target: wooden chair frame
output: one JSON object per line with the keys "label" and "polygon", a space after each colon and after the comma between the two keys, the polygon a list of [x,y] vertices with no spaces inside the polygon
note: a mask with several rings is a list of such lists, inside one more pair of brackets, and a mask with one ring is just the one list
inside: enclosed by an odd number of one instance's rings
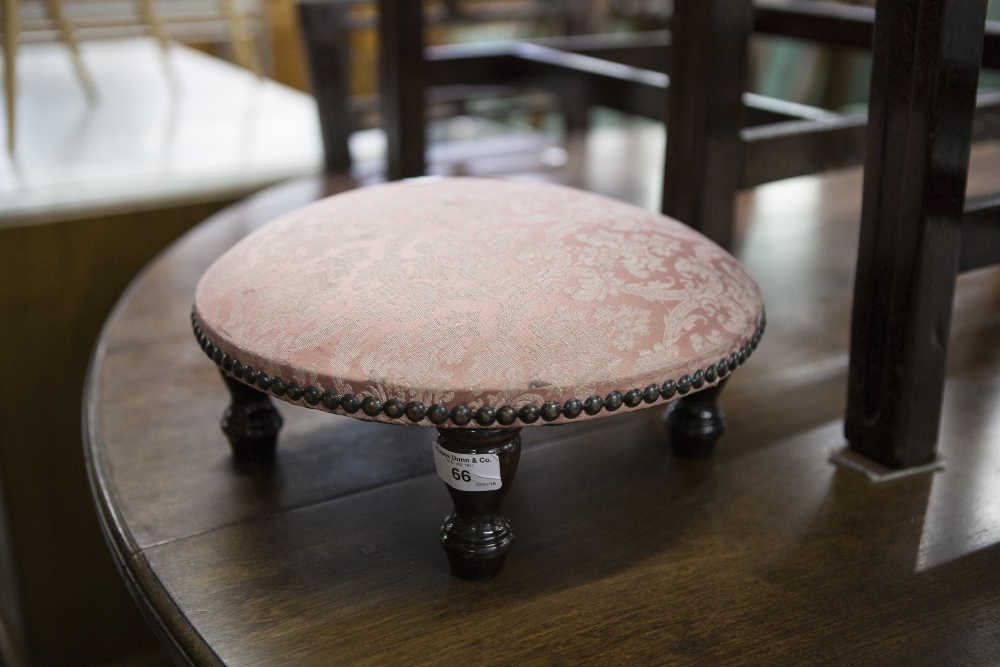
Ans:
{"label": "wooden chair frame", "polygon": [[[509,83],[539,88],[633,114],[666,121],[668,136],[662,209],[726,247],[733,246],[733,199],[738,189],[864,162],[866,139],[878,148],[869,152],[852,336],[849,402],[845,430],[852,449],[894,468],[918,465],[934,459],[944,377],[944,364],[955,274],[1000,261],[1000,196],[975,199],[943,212],[935,208],[936,197],[963,203],[969,142],[1000,135],[1000,93],[974,94],[979,67],[1000,68],[1000,22],[985,22],[985,0],[967,0],[976,6],[960,11],[961,0],[928,0],[919,18],[908,14],[897,0],[880,0],[885,15],[877,21],[875,9],[822,1],[676,0],[672,34],[661,32],[629,36],[590,35],[511,43],[423,47],[420,30],[400,28],[421,24],[420,3],[409,0],[380,0],[382,48],[380,78],[382,123],[388,135],[388,179],[416,176],[424,172],[424,90],[439,85]],[[964,79],[957,97],[946,80],[936,94],[967,101],[964,107],[939,96],[922,108],[912,99],[907,118],[925,128],[933,126],[943,134],[912,145],[886,119],[885,98],[906,93],[882,67],[873,74],[871,124],[869,114],[843,115],[744,93],[747,39],[752,31],[856,48],[874,48],[875,62],[887,62],[886,49],[899,49],[927,62],[960,58]],[[348,167],[347,136],[352,126],[343,85],[343,6],[355,0],[306,0],[300,5],[316,81],[329,169]],[[902,184],[887,175],[907,149],[918,163],[925,156],[920,179]],[[941,149],[941,140],[965,147],[963,166],[944,169],[926,157]],[[888,21],[917,25],[912,34],[899,36]],[[960,31],[962,39],[942,40],[940,31]],[[893,46],[873,38],[892,33]],[[896,248],[896,238],[912,239]],[[891,281],[889,293],[879,284]],[[948,186],[931,186],[938,178]]]}
{"label": "wooden chair frame", "polygon": [[[935,460],[944,388],[947,347],[957,273],[1000,261],[1000,196],[964,199],[971,143],[986,120],[977,111],[977,83],[981,64],[995,64],[996,38],[991,25],[984,31],[987,0],[924,0],[918,4],[893,0],[881,0],[875,28],[874,54],[860,241],[853,308],[848,403],[844,430],[852,449],[881,464],[898,468],[923,465]],[[998,95],[987,97],[994,105]]]}
{"label": "wooden chair frame", "polygon": [[[632,35],[585,35],[501,44],[467,44],[424,48],[418,30],[392,31],[391,18],[407,11],[407,21],[423,20],[410,0],[380,0],[379,9],[391,21],[383,22],[382,41],[400,43],[383,51],[381,73],[381,108],[390,146],[389,179],[423,174],[424,137],[417,120],[423,116],[422,91],[435,86],[509,83],[580,96],[585,102],[668,122],[668,136],[689,138],[689,142],[669,142],[663,209],[727,247],[732,247],[732,198],[736,190],[790,177],[861,164],[864,155],[866,114],[846,116],[743,92],[745,43],[750,31],[860,48],[871,48],[875,17],[873,9],[817,0],[751,3],[747,0],[676,0],[674,28],[679,48],[671,49],[671,35],[665,31]],[[343,35],[352,25],[346,10],[355,0],[306,0],[299,5],[323,123],[329,169],[348,166],[347,136],[354,124],[343,84],[346,61]],[[1000,95],[980,96],[975,138],[1000,135]],[[986,23],[982,66],[1000,68],[1000,22]],[[712,48],[697,49],[684,38],[707,31]],[[711,53],[730,53],[732,62],[719,68]],[[712,98],[696,102],[699,91],[712,90]],[[728,173],[711,173],[719,163],[727,165]],[[667,113],[670,103],[690,112]],[[686,165],[680,172],[669,169],[671,165]],[[665,73],[674,70],[674,81]]]}

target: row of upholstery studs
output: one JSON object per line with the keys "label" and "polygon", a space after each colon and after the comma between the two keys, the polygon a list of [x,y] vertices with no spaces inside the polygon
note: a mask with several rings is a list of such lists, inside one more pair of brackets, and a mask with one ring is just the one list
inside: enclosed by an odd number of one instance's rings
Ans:
{"label": "row of upholstery studs", "polygon": [[643,403],[651,404],[659,399],[668,400],[676,394],[684,395],[724,377],[747,359],[757,347],[766,324],[764,315],[753,337],[736,352],[705,369],[659,385],[651,384],[644,389],[635,388],[624,393],[613,391],[603,398],[595,394],[583,401],[573,397],[561,405],[554,400],[539,406],[528,404],[517,410],[509,405],[495,409],[485,405],[474,411],[463,405],[449,409],[439,403],[428,408],[415,400],[404,405],[399,399],[391,399],[383,403],[373,396],[360,398],[352,394],[340,396],[329,390],[322,392],[312,385],[302,388],[296,381],[286,382],[279,377],[269,377],[262,371],[257,371],[224,353],[205,336],[197,322],[196,315],[192,312],[191,319],[194,333],[204,352],[228,374],[260,389],[296,401],[303,400],[310,406],[322,405],[329,410],[341,409],[349,415],[360,411],[371,418],[381,414],[393,419],[406,418],[413,422],[419,422],[426,418],[434,425],[442,425],[449,420],[457,426],[465,426],[474,421],[480,426],[512,426],[519,418],[522,423],[531,424],[540,419],[549,423],[562,416],[572,420],[583,413],[593,416],[602,410],[615,411],[622,407],[635,407]]}

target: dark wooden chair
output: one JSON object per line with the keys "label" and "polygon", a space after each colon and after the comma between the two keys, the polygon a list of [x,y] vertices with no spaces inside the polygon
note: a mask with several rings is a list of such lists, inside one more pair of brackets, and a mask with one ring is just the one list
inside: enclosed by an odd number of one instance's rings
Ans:
{"label": "dark wooden chair", "polygon": [[[495,45],[459,45],[424,49],[421,30],[412,29],[425,21],[421,5],[411,0],[383,0],[379,3],[380,73],[380,115],[388,140],[387,176],[390,180],[421,175],[425,172],[425,111],[428,89],[450,85],[509,84],[543,89],[585,105],[596,103],[662,120],[665,113],[669,35],[660,32],[624,38],[612,35],[593,35]],[[300,6],[327,148],[328,168],[334,170],[348,167],[347,135],[353,125],[345,85],[346,56],[343,34],[349,22],[343,10],[347,3],[309,0]],[[687,456],[707,456],[726,426],[717,401],[722,382],[713,388],[679,401],[667,418],[675,452]],[[737,103],[748,110],[738,115],[758,124],[831,118],[835,115],[820,110],[756,96],[737,95]]]}
{"label": "dark wooden chair", "polygon": [[[498,46],[460,45],[422,49],[419,31],[398,32],[391,28],[403,11],[408,26],[423,19],[413,3],[405,0],[382,0],[384,52],[381,60],[383,125],[389,136],[390,178],[423,174],[423,144],[421,89],[448,84],[514,82],[549,90],[562,97],[666,121],[668,138],[662,212],[685,222],[729,249],[733,244],[733,198],[739,189],[800,175],[862,163],[867,114],[840,115],[820,109],[751,94],[745,91],[747,42],[752,32],[810,40],[829,45],[871,48],[875,16],[873,9],[819,0],[764,1],[738,0],[676,0],[671,32],[641,33],[629,36],[588,35]],[[993,95],[980,98],[977,115],[983,135],[996,135],[1000,129],[1000,97]],[[983,65],[1000,69],[1000,24],[987,25]]]}
{"label": "dark wooden chair", "polygon": [[[668,137],[662,208],[665,213],[685,222],[727,248],[733,246],[733,198],[739,189],[789,177],[860,164],[865,154],[867,114],[847,116],[745,93],[747,39],[752,32],[795,37],[833,45],[871,48],[876,20],[875,10],[819,0],[795,0],[779,3],[745,0],[676,0],[671,31],[621,37],[594,35],[500,45],[457,45],[424,49],[421,31],[402,27],[423,24],[420,4],[405,0],[381,0],[380,110],[388,138],[388,178],[423,175],[425,91],[433,86],[504,83],[538,87],[589,104],[597,104],[655,119],[667,119]],[[873,296],[859,292],[855,316],[851,392],[847,429],[852,447],[884,463],[903,467],[933,457],[938,409],[917,408],[924,440],[920,455],[888,455],[872,449],[904,416],[891,417],[871,398],[881,392],[897,411],[914,404],[896,391],[902,386],[889,376],[887,350],[891,347],[896,360],[912,360],[917,344],[889,346],[905,318],[879,310],[894,302],[881,291]],[[320,109],[327,109],[324,125],[337,144],[326,153],[346,165],[346,131],[351,127],[343,92],[329,82],[344,79],[323,72],[337,65],[328,53],[314,47],[325,39],[317,13],[329,10],[331,0],[309,0],[301,5]],[[991,261],[983,238],[992,234],[993,203],[970,202],[960,266],[973,269]],[[969,120],[971,137],[996,136],[1000,127],[1000,94],[976,95],[973,85]],[[1000,25],[983,23],[974,64],[1000,68]],[[934,390],[922,387],[918,393],[930,392],[927,402],[940,405],[940,372]],[[891,266],[901,279],[919,257],[912,249],[909,263]],[[891,239],[863,240],[862,251],[876,241],[883,256]],[[716,408],[712,405],[690,408],[707,419]],[[937,345],[937,369],[943,369],[944,344]],[[866,198],[866,220],[876,214]],[[873,83],[873,99],[886,94]],[[950,305],[951,286],[940,295]],[[859,272],[859,291],[867,284]],[[882,276],[889,268],[871,268]],[[926,371],[912,371],[927,381]],[[869,165],[869,174],[882,168]],[[915,305],[896,305],[906,311]]]}
{"label": "dark wooden chair", "polygon": [[852,449],[883,465],[898,468],[927,464],[935,459],[941,410],[952,305],[957,273],[1000,262],[1000,196],[966,200],[965,191],[976,108],[980,62],[995,64],[996,39],[983,40],[987,0],[924,0],[918,4],[896,0],[880,0],[876,21],[860,243],[854,295],[848,397],[845,432]]}
{"label": "dark wooden chair", "polygon": [[[739,160],[727,185],[710,178],[703,194],[698,194],[702,177],[677,182],[678,173],[668,171],[664,211],[694,226],[728,248],[732,216],[731,205],[722,207],[723,222],[712,223],[699,206],[682,202],[730,201],[735,189],[830,168],[861,163],[864,116],[841,116],[824,110],[743,92],[745,42],[751,27],[759,32],[807,38],[821,35],[831,43],[870,46],[871,13],[857,15],[839,4],[803,0],[786,5],[753,7],[748,0],[718,0],[694,4],[694,15],[683,0],[676,2],[674,38],[666,31],[610,35],[575,35],[501,44],[460,44],[424,48],[420,30],[396,30],[396,26],[425,20],[416,3],[400,0],[383,0],[379,6],[382,43],[379,108],[389,141],[389,178],[423,174],[425,102],[438,90],[458,86],[509,85],[548,91],[567,103],[567,125],[578,130],[589,106],[595,104],[661,121],[668,116],[667,87],[675,91],[672,104],[691,109],[728,108],[728,113],[710,113],[711,123],[697,123],[705,115],[673,113],[670,135],[699,137],[687,146],[674,142],[667,163],[697,166],[706,160],[696,154],[717,143],[723,133]],[[303,0],[299,6],[314,89],[318,100],[329,169],[336,171],[348,165],[347,136],[356,126],[357,104],[348,97],[345,78],[347,54],[345,33],[358,23],[345,11],[357,0]],[[712,12],[729,17],[729,34],[712,23],[711,43],[733,42],[737,48],[698,50],[693,35]],[[713,51],[735,54],[723,70],[703,61]],[[698,101],[708,76],[712,72],[713,99]],[[703,79],[681,76],[681,70],[700,72]],[[682,59],[672,67],[670,54],[676,50]],[[682,49],[671,48],[671,39],[682,41]],[[675,82],[671,84],[667,71],[674,69]],[[814,5],[827,8],[817,13]]]}
{"label": "dark wooden chair", "polygon": [[[875,9],[818,0],[795,0],[779,3],[761,0],[676,0],[672,29],[673,36],[669,109],[666,119],[668,138],[662,211],[689,224],[727,248],[733,245],[733,198],[739,189],[792,176],[859,164],[864,155],[867,114],[819,117],[804,122],[758,125],[741,116],[747,107],[739,103],[745,87],[747,38],[751,32],[800,38],[823,44],[867,49],[871,48],[876,14]],[[1000,96],[984,95],[972,106],[977,108],[977,137],[996,136],[1000,114]],[[983,66],[1000,68],[1000,25],[992,23],[986,27]]]}

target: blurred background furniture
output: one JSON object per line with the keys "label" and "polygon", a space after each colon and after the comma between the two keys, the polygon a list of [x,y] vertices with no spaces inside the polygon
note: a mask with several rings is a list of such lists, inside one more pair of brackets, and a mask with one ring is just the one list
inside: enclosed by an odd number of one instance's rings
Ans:
{"label": "blurred background furniture", "polygon": [[[395,31],[387,21],[383,41],[396,38],[402,41],[383,52],[381,74],[383,124],[387,134],[389,179],[423,174],[426,146],[420,90],[447,87],[497,85],[542,89],[562,99],[571,99],[577,108],[566,116],[585,119],[587,107],[599,105],[661,121],[666,117],[667,135],[682,139],[668,143],[662,209],[730,249],[734,244],[731,201],[740,188],[823,170],[859,164],[863,158],[865,113],[846,115],[746,92],[748,42],[751,32],[812,40],[828,45],[870,48],[875,11],[818,0],[753,4],[747,0],[714,0],[710,2],[677,1],[670,33],[577,36],[567,39],[509,42],[487,46],[458,44],[424,49],[418,33]],[[348,40],[318,37],[349,29],[345,1],[328,4],[313,1],[300,5],[324,128],[329,167],[345,165],[347,135],[354,123],[342,78],[347,58],[341,47]],[[980,101],[980,138],[996,134],[1000,113],[1000,97],[985,94]],[[411,23],[421,18],[414,5],[400,0],[382,0],[381,12]],[[1000,23],[988,26],[984,65],[1000,68]],[[566,128],[581,126],[567,121]]]}
{"label": "blurred background furniture", "polygon": [[[464,86],[518,86],[524,89],[540,89],[585,108],[598,105],[661,121],[665,118],[670,34],[661,31],[644,34],[608,34],[484,45],[456,44],[424,48],[412,35],[386,54],[382,68],[383,105],[391,110],[382,125],[387,129],[390,165],[407,165],[406,170],[388,172],[390,179],[423,173],[421,157],[425,149],[423,133],[415,131],[423,106],[412,101],[403,112],[399,100],[418,100],[417,90]],[[320,42],[319,34],[348,30],[349,22],[343,15],[350,3],[309,2],[301,4],[306,41],[318,44],[307,49],[315,72],[314,85],[327,131],[328,155],[345,156],[346,131],[354,125],[348,100],[331,91],[347,90],[337,79],[344,71],[345,54],[333,46],[348,43],[344,38]],[[818,128],[828,130],[837,116],[829,111],[744,93],[740,89],[739,98],[748,108],[746,122],[751,126],[804,119],[829,121]],[[742,186],[814,171],[817,150],[807,157],[775,161],[766,151],[779,145],[774,136],[790,129],[781,126],[760,139],[764,147],[757,163],[775,165],[766,175],[756,174]],[[824,157],[825,167],[857,163],[860,157],[857,146],[845,146],[840,153]],[[382,10],[390,14],[410,10],[407,21],[418,19],[409,3],[387,1]],[[781,6],[760,13],[763,21],[772,13],[795,15],[797,9]],[[793,23],[788,27],[774,28],[798,37],[805,29]],[[312,30],[312,23],[325,27]]]}
{"label": "blurred background furniture", "polygon": [[[379,94],[372,92],[358,94],[358,89],[367,90],[374,82],[356,83],[361,54],[353,47],[355,34],[380,26],[383,34],[377,43],[386,42],[397,36],[412,41],[417,47],[405,43],[404,48],[420,53],[424,39],[420,31],[395,29],[391,20],[376,23],[370,16],[357,17],[357,9],[367,4],[356,0],[334,2],[310,1],[299,4],[305,46],[310,66],[312,89],[317,97],[324,134],[328,170],[345,169],[351,163],[347,138],[358,129],[382,127]],[[513,144],[523,143],[544,115],[574,102],[573,98],[557,99],[540,91],[512,85],[501,77],[481,82],[434,85],[427,90],[429,109],[426,115],[422,105],[415,104],[397,119],[423,140],[423,131],[415,132],[428,118],[433,121],[459,115],[465,120],[467,135],[495,134],[505,124],[519,136],[505,138]],[[426,10],[428,32],[440,41],[449,37],[460,39],[479,22],[516,21],[516,34],[534,35],[566,32],[567,15],[559,3],[464,3],[455,9],[433,6]],[[401,78],[383,74],[378,77],[386,85],[398,80],[406,84],[409,89],[394,92],[383,86],[393,100],[418,100],[424,88],[421,63],[403,58],[400,62],[411,69]],[[414,3],[402,3],[398,9],[411,12],[396,21],[424,21]],[[419,160],[422,172],[423,152],[406,151],[406,160]],[[528,142],[535,146],[552,140],[535,134]],[[402,152],[397,148],[387,151],[390,160],[400,160]],[[368,77],[374,72],[375,54],[370,53]],[[503,148],[497,145],[487,157],[504,158],[496,153]],[[395,133],[388,133],[388,143],[397,141]],[[437,132],[433,126],[429,130],[432,136]],[[407,173],[419,171],[411,167]]]}
{"label": "blurred background furniture", "polygon": [[[267,9],[265,5],[247,0],[228,3],[223,0],[194,0],[187,2],[176,0],[161,0],[153,4],[140,0],[63,0],[64,8],[63,15],[73,28],[78,39],[82,41],[118,39],[146,36],[187,44],[201,47],[218,55],[231,54],[235,64],[254,70],[251,65],[254,59],[267,63],[271,61]],[[39,0],[20,0],[21,40],[25,44],[58,41],[61,37],[58,24]],[[241,37],[241,30],[233,21],[246,24],[242,34],[255,53],[251,56],[241,56],[237,37]]]}
{"label": "blurred background furniture", "polygon": [[[7,127],[7,151],[13,155],[15,143],[17,76],[16,60],[20,38],[21,14],[20,0],[5,0],[3,11],[4,86]],[[60,37],[67,47],[75,72],[82,88],[89,100],[93,100],[95,93],[93,82],[81,58],[73,26],[66,16],[63,0],[47,0],[45,6],[49,18],[55,25]]]}
{"label": "blurred background furniture", "polygon": [[[864,156],[866,114],[818,117],[809,123],[770,124],[755,128],[741,118],[740,97],[745,89],[747,36],[750,24],[757,31],[806,39],[829,45],[871,49],[876,10],[831,2],[801,0],[785,3],[763,2],[753,7],[749,0],[677,0],[672,28],[677,57],[673,62],[670,107],[667,117],[668,135],[681,140],[668,141],[663,211],[690,224],[727,248],[734,244],[732,200],[739,188],[786,177],[861,163]],[[1000,110],[1000,96],[984,94],[977,109],[981,129],[979,138],[996,137]],[[987,26],[987,47],[982,54],[985,67],[1000,68],[1000,24],[993,22]]]}
{"label": "blurred background furniture", "polygon": [[[977,117],[976,93],[984,41],[985,1],[930,0],[917,5],[895,0],[881,1],[876,23],[861,231],[852,319],[851,368],[845,433],[852,449],[887,467],[900,468],[927,464],[934,461],[940,421],[956,274],[1000,262],[1000,199],[996,193],[977,199],[965,199],[970,149]],[[989,53],[997,44],[991,40],[985,50]]]}

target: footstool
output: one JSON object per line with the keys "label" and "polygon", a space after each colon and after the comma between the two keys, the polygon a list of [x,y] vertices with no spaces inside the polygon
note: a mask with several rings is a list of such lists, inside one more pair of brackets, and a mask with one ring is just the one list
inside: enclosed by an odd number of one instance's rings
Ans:
{"label": "footstool", "polygon": [[439,429],[434,454],[437,470],[454,501],[455,510],[444,522],[440,538],[454,574],[469,579],[486,579],[499,572],[514,536],[500,506],[518,467],[521,428],[605,418],[674,401],[666,421],[676,453],[706,456],[725,427],[717,396],[729,374],[755,350],[766,323],[758,286],[732,256],[693,230],[662,215],[576,189],[546,184],[470,178],[412,180],[365,188],[324,199],[275,220],[240,241],[212,265],[198,283],[191,319],[201,349],[217,364],[233,399],[221,422],[237,458],[272,458],[281,419],[269,398],[361,419]]}

